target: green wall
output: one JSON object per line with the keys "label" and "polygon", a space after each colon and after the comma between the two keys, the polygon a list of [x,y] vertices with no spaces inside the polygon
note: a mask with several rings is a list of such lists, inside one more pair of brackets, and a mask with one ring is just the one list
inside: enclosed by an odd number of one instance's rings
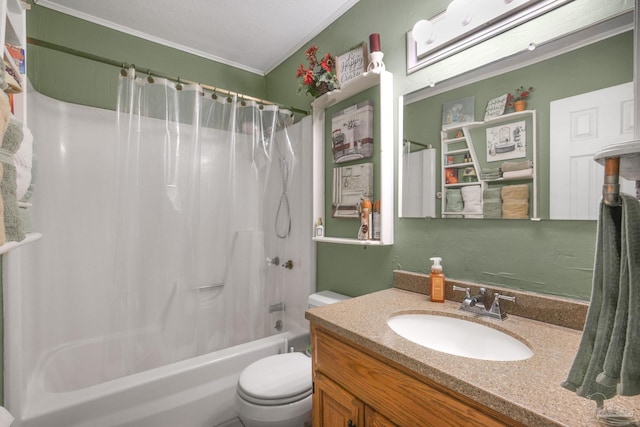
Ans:
{"label": "green wall", "polygon": [[[318,244],[318,287],[356,296],[391,286],[393,268],[429,272],[428,257],[442,255],[445,275],[454,278],[585,299],[589,297],[596,223],[587,221],[479,221],[395,218],[395,245],[387,247],[364,247],[324,243]],[[150,68],[172,75],[238,91],[307,110],[312,99],[297,93],[298,82],[295,75],[298,64],[303,62],[307,44],[265,77],[259,76],[206,60],[73,18],[35,5],[28,15],[29,36],[130,63],[139,64],[139,68]],[[343,53],[363,41],[373,32],[380,32],[386,68],[394,74],[394,91],[397,96],[428,80],[428,69],[406,76],[405,34],[418,19],[431,17],[445,9],[448,1],[399,0],[394,2],[382,0],[362,0],[310,42],[319,46],[321,52]],[[42,93],[66,101],[109,108],[115,105],[116,68],[31,46],[28,51],[29,76],[35,88]],[[542,102],[562,89],[554,80],[557,73],[576,70],[563,70],[561,63],[557,72],[551,68],[509,80],[498,92],[503,93],[519,84],[536,84],[532,102]],[[591,68],[585,65],[577,68],[585,80]],[[436,99],[431,107],[440,109],[441,99]],[[631,59],[627,58],[622,69],[627,70]]]}
{"label": "green wall", "polygon": [[[596,224],[592,221],[523,221],[412,219],[395,218],[395,245],[385,247],[366,247],[320,243],[317,248],[317,281],[319,289],[330,289],[353,296],[391,287],[393,269],[421,272],[429,272],[429,256],[442,255],[445,275],[453,278],[584,299],[589,299],[593,262]],[[304,61],[305,46],[264,77],[260,76],[86,22],[33,4],[27,15],[28,36],[115,60],[135,64],[139,70],[151,69],[173,76],[235,91],[309,111],[311,98],[297,94],[298,81],[295,77],[297,66]],[[394,74],[394,94],[399,95],[424,85],[429,79],[429,69],[406,76],[405,34],[417,20],[434,16],[444,10],[449,0],[362,0],[312,40],[323,53],[340,54],[368,39],[369,33],[380,32],[386,68]],[[28,50],[28,75],[35,89],[48,96],[68,102],[113,109],[115,105],[118,68],[29,45]],[[522,76],[522,80],[537,82],[533,102],[540,101],[558,89],[554,85],[555,71],[548,70],[536,76]],[[592,63],[585,57],[585,65],[578,70],[587,73]]]}
{"label": "green wall", "polygon": [[[452,278],[586,300],[590,297],[596,226],[595,221],[557,221],[430,219],[395,218],[395,245],[386,247],[364,247],[320,242],[317,247],[317,285],[319,289],[328,289],[354,296],[388,288],[392,283],[392,270],[399,269],[428,273],[430,269],[429,257],[442,256],[445,275]],[[363,41],[368,41],[368,35],[375,32],[380,33],[386,69],[394,74],[394,93],[398,96],[426,85],[430,78],[429,70],[425,69],[408,76],[406,72],[405,35],[417,20],[434,16],[445,9],[449,1],[409,1],[362,0],[312,41],[323,52],[341,53]],[[535,109],[543,106],[534,104],[554,96],[563,97],[567,90],[554,81],[559,73],[571,72],[588,79],[592,64],[587,56],[578,67],[543,70],[539,74],[522,75],[505,82],[505,87],[491,93],[497,96],[530,81],[537,87],[531,100]],[[307,108],[310,99],[296,95],[295,69],[304,59],[303,48],[266,76],[269,99],[293,105],[299,108]],[[613,69],[621,65],[624,74],[623,81],[630,81],[629,67],[631,54],[621,63],[599,64]],[[440,127],[442,97],[430,106],[438,111],[432,118],[435,130]],[[485,111],[478,100],[477,111]],[[577,0],[589,6],[595,2]],[[548,188],[548,180],[545,176],[542,183]]]}
{"label": "green wall", "polygon": [[[512,92],[521,85],[534,88],[527,105],[528,109],[537,110],[538,151],[539,217],[549,219],[550,169],[550,102],[572,96],[632,81],[633,77],[633,32],[627,32],[524,68],[461,87],[408,105],[404,110],[404,137],[411,140],[440,147],[440,132],[442,108],[442,103],[471,96],[475,96],[475,120],[482,122],[486,105],[488,101],[504,93]],[[440,177],[437,176],[437,188],[440,188]],[[476,153],[480,149],[484,151],[484,147],[476,147]],[[485,132],[482,128],[479,133]]]}
{"label": "green wall", "polygon": [[[143,72],[149,69],[168,75],[262,98],[266,97],[266,82],[264,77],[135,37],[97,25],[34,4],[27,13],[27,37],[38,39],[120,62],[135,65],[137,70]],[[27,45],[27,73],[33,86],[38,92],[63,101],[103,108],[115,109],[117,92],[118,68],[34,45]]]}

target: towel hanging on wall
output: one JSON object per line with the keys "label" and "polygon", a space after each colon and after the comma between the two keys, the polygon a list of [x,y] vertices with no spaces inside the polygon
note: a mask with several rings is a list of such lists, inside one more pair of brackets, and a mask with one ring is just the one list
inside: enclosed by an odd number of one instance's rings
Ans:
{"label": "towel hanging on wall", "polygon": [[580,345],[567,379],[562,386],[584,397],[588,397],[598,401],[600,396],[610,398],[616,395],[631,396],[640,394],[640,203],[632,196],[621,194],[622,206],[608,206],[601,202],[598,222],[592,291],[590,304]]}

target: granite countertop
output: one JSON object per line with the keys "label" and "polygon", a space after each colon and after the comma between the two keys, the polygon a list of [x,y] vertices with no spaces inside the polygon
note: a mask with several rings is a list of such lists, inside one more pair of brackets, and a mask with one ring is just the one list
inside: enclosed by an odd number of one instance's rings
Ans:
{"label": "granite countertop", "polygon": [[[512,315],[502,321],[461,311],[459,302],[432,303],[425,294],[392,288],[322,307],[307,310],[306,317],[313,323],[331,331],[436,382],[529,426],[594,426],[595,403],[561,387],[560,383],[565,380],[576,353],[581,337],[581,331]],[[399,336],[385,322],[394,315],[408,312],[433,313],[462,318],[489,325],[521,340],[533,350],[534,355],[527,360],[504,362],[479,360],[450,355],[423,347]],[[619,397],[606,401],[607,405],[614,404],[629,410],[636,410],[635,417],[640,416],[640,396],[630,397]]]}

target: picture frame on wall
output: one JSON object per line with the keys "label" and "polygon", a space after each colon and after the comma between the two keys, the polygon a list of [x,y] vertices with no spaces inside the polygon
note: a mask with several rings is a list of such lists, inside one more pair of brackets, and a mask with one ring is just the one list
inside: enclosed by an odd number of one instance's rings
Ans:
{"label": "picture frame on wall", "polygon": [[374,136],[373,119],[373,100],[367,100],[348,107],[333,114],[331,120],[332,128],[332,136],[331,140],[332,146],[333,163],[339,163],[373,157]]}
{"label": "picture frame on wall", "polygon": [[374,172],[373,163],[362,163],[358,164],[333,168],[332,218],[360,218],[359,206],[362,199],[373,199],[373,174]]}
{"label": "picture frame on wall", "polygon": [[465,125],[475,120],[475,96],[450,101],[443,104],[442,125],[442,129],[448,129]]}
{"label": "picture frame on wall", "polygon": [[527,156],[526,125],[526,121],[519,121],[517,122],[504,124],[486,129],[486,140],[487,162],[494,162],[517,158],[523,158]]}
{"label": "picture frame on wall", "polygon": [[336,57],[336,68],[338,81],[341,87],[365,72],[368,64],[368,51],[367,44],[363,42],[343,54]]}

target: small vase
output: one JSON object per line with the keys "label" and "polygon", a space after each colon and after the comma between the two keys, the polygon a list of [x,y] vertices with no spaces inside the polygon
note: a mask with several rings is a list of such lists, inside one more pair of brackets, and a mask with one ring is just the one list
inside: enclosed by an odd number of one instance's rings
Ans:
{"label": "small vase", "polygon": [[517,100],[519,101],[515,101],[513,105],[514,105],[514,110],[517,112],[524,111],[526,108],[526,100]]}
{"label": "small vase", "polygon": [[328,92],[329,90],[329,86],[327,82],[320,82],[316,87],[316,97],[318,97]]}

